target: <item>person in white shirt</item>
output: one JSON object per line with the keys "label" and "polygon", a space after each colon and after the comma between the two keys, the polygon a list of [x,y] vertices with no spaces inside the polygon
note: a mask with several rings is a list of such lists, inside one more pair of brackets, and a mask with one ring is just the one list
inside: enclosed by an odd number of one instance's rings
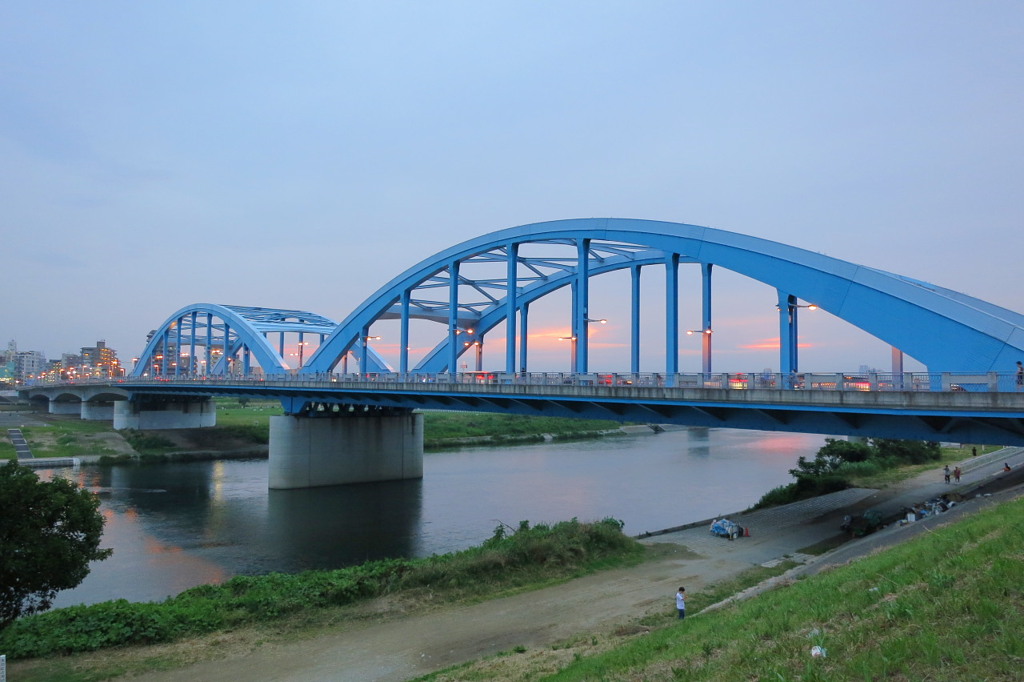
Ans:
{"label": "person in white shirt", "polygon": [[686,597],[685,592],[685,587],[680,587],[676,595],[676,605],[678,612],[678,619],[685,619],[685,601]]}

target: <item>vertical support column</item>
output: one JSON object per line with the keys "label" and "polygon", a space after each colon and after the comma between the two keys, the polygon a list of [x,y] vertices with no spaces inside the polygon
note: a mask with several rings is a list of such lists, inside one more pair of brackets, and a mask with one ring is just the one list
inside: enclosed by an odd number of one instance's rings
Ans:
{"label": "vertical support column", "polygon": [[525,374],[528,370],[528,314],[529,304],[524,302],[520,308],[520,350],[519,355],[520,367],[520,371]]}
{"label": "vertical support column", "polygon": [[631,358],[630,362],[631,372],[635,374],[639,373],[640,343],[640,303],[641,305],[640,274],[641,266],[635,265],[630,268],[631,276]]}
{"label": "vertical support column", "polygon": [[903,390],[904,355],[901,349],[894,346],[891,349],[891,369],[892,375],[891,380],[895,390]]}
{"label": "vertical support column", "polygon": [[458,309],[459,265],[458,261],[453,261],[448,265],[450,278],[449,287],[449,336],[448,347],[449,355],[447,371],[451,374],[455,374],[458,370],[459,347],[458,342]]}
{"label": "vertical support column", "polygon": [[251,361],[251,353],[249,347],[245,346],[243,349],[243,372],[245,377],[248,377],[250,373]]}
{"label": "vertical support column", "polygon": [[213,334],[212,313],[208,313],[207,315],[206,332],[205,358],[204,375],[209,374],[212,369],[211,365]]}
{"label": "vertical support column", "polygon": [[679,339],[678,282],[678,276],[679,254],[673,253],[666,260],[666,366],[665,370],[666,374],[673,376],[678,373]]}
{"label": "vertical support column", "polygon": [[168,343],[169,335],[169,330],[165,330],[162,336],[162,344],[161,373],[160,371],[161,376],[167,376],[167,365],[169,353]]}
{"label": "vertical support column", "polygon": [[709,263],[701,263],[702,285],[702,371],[705,376],[710,375],[712,371],[711,363],[712,341],[712,282],[711,278],[713,265]]}
{"label": "vertical support column", "polygon": [[197,373],[198,365],[196,358],[196,334],[197,312],[193,311],[191,314],[190,324],[191,323],[190,347],[189,362],[189,374],[193,375]]}
{"label": "vertical support column", "polygon": [[573,371],[577,373],[584,373],[588,372],[589,300],[589,261],[590,239],[582,238],[577,240],[577,269],[573,300],[573,328],[572,332],[575,358],[573,365]]}
{"label": "vertical support column", "polygon": [[516,358],[516,336],[517,328],[516,321],[517,298],[518,288],[517,284],[518,262],[518,243],[509,243],[506,248],[507,265],[506,270],[506,354],[505,369],[506,373],[511,374],[515,372]]}
{"label": "vertical support column", "polygon": [[297,369],[301,370],[304,362],[304,332],[298,332],[298,365]]}
{"label": "vertical support column", "polygon": [[409,314],[411,294],[411,290],[407,289],[402,292],[400,299],[401,316],[400,325],[400,350],[399,371],[403,376],[408,373],[409,332]]}
{"label": "vertical support column", "polygon": [[780,290],[777,290],[780,325],[779,329],[780,343],[780,371],[784,378],[784,383],[791,384],[790,375],[798,371],[797,342],[796,298]]}
{"label": "vertical support column", "polygon": [[182,318],[178,318],[176,321],[175,354],[175,360],[173,364],[175,377],[179,376],[180,372],[181,359],[182,329]]}
{"label": "vertical support column", "polygon": [[285,333],[280,331],[279,336],[279,354],[282,360],[286,362],[285,357]]}
{"label": "vertical support column", "polygon": [[368,373],[368,346],[369,326],[365,326],[361,329],[360,336],[359,361],[359,372],[365,377]]}
{"label": "vertical support column", "polygon": [[478,372],[482,371],[483,361],[483,351],[484,337],[480,333],[474,343],[476,351],[475,356],[475,370]]}
{"label": "vertical support column", "polygon": [[230,350],[229,338],[230,338],[230,324],[225,320],[224,323],[224,335],[222,359],[224,363],[224,370],[226,375],[230,375],[232,372],[232,362],[233,357]]}

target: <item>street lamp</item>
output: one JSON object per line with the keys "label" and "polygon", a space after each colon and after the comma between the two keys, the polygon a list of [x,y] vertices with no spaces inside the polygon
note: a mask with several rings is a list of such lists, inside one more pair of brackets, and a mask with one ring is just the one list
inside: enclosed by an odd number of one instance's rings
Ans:
{"label": "street lamp", "polygon": [[568,336],[566,337],[559,337],[559,341],[570,341],[571,345],[570,372],[575,373],[576,371],[578,336]]}
{"label": "street lamp", "polygon": [[708,376],[711,372],[711,337],[713,330],[709,328],[701,330],[686,330],[686,335],[691,336],[698,334],[702,337],[702,373]]}
{"label": "street lamp", "polygon": [[779,312],[780,324],[780,371],[787,376],[797,372],[799,360],[798,309],[802,308],[812,311],[819,309],[816,304],[798,304],[795,296],[780,293],[776,308]]}

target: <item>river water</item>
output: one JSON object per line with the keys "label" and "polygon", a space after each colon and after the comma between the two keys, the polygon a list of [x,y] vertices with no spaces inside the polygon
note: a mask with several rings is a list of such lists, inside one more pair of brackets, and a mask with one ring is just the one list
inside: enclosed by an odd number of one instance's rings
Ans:
{"label": "river water", "polygon": [[267,460],[221,461],[104,468],[87,467],[59,472],[99,494],[106,525],[102,546],[115,549],[111,559],[93,564],[91,573],[77,589],[58,593],[55,607],[121,598],[137,601],[157,601],[198,584],[221,582],[235,575],[332,568],[384,557],[419,557],[461,549],[485,541],[497,525],[611,517],[624,521],[626,533],[638,534],[749,508],[765,491],[793,480],[788,473],[800,455],[812,456],[823,443],[824,436],[716,429],[694,428],[565,443],[473,448],[424,455],[424,479],[287,491],[267,490]]}

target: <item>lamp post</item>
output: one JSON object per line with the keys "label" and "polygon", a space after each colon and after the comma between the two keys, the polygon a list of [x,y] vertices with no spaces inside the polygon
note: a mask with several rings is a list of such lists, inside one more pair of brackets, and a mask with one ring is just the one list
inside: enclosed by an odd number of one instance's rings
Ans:
{"label": "lamp post", "polygon": [[367,362],[369,345],[369,341],[374,340],[380,340],[382,336],[372,336],[364,334],[361,339],[361,345],[359,362],[360,366],[360,371],[363,375],[367,375]]}
{"label": "lamp post", "polygon": [[779,302],[776,307],[780,315],[780,371],[785,376],[789,376],[798,372],[798,329],[797,318],[798,309],[803,308],[813,311],[818,309],[817,304],[799,304],[796,297],[779,291]]}
{"label": "lamp post", "polygon": [[571,345],[570,348],[570,373],[576,373],[577,369],[576,365],[577,361],[577,350],[578,336],[568,336],[566,337],[559,337],[559,341],[569,341]]}
{"label": "lamp post", "polygon": [[[599,319],[593,318],[583,318],[582,323],[582,329],[572,329],[573,349],[572,371],[575,373],[584,373],[588,371],[589,357],[589,328],[591,323],[607,324],[608,320],[603,318]],[[582,353],[579,352],[579,342],[581,338],[584,344]]]}
{"label": "lamp post", "polygon": [[709,328],[701,330],[687,330],[686,334],[690,336],[697,334],[701,334],[702,344],[702,373],[706,376],[711,374],[711,341],[712,329]]}

